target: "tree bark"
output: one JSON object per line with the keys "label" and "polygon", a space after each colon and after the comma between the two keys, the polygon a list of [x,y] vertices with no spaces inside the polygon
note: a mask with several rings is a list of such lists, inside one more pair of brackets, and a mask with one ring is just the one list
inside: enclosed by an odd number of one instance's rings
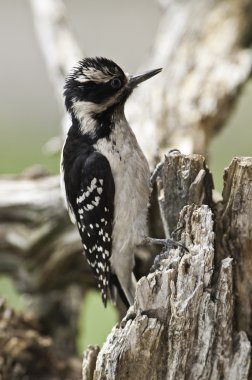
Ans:
{"label": "tree bark", "polygon": [[[160,256],[160,260],[155,263],[153,272],[141,278],[137,285],[136,298],[133,306],[119,325],[115,326],[97,357],[93,375],[82,379],[164,379],[223,379],[232,380],[249,378],[251,343],[248,338],[251,327],[250,281],[241,282],[241,275],[247,280],[251,267],[251,222],[248,223],[252,210],[252,203],[249,198],[252,190],[251,158],[235,158],[226,173],[223,202],[215,204],[206,195],[210,183],[210,173],[204,165],[204,158],[196,155],[187,156],[179,155],[171,155],[166,158],[160,180],[164,186],[160,186],[161,205],[167,226],[174,223],[170,215],[174,215],[174,188],[182,189],[180,198],[191,204],[184,206],[182,202],[177,202],[178,225],[184,226],[179,232],[180,238],[190,252],[184,252],[179,249],[173,249]],[[237,225],[245,232],[238,240],[236,234],[227,234],[224,228],[214,228],[215,222],[228,226],[228,231],[235,230]],[[232,256],[232,250],[224,251],[218,242],[225,240],[229,246],[235,245],[240,257]],[[89,367],[88,361],[83,361],[83,374]],[[166,181],[167,174],[175,168],[174,175],[169,176],[170,181]],[[228,210],[235,210],[235,217]],[[201,174],[205,169],[205,177]],[[204,177],[204,181],[197,180]],[[243,182],[237,181],[239,177]]]}
{"label": "tree bark", "polygon": [[[252,290],[252,279],[251,275],[252,271],[252,157],[245,157],[243,158],[234,158],[229,168],[225,170],[224,179],[223,201],[219,212],[216,226],[216,230],[218,249],[218,255],[216,259],[220,261],[223,256],[231,256],[234,260],[234,281],[235,287],[234,291],[236,308],[235,309],[235,320],[237,329],[246,331],[251,341],[252,339],[252,300],[251,296]],[[217,233],[218,230],[222,232]]]}

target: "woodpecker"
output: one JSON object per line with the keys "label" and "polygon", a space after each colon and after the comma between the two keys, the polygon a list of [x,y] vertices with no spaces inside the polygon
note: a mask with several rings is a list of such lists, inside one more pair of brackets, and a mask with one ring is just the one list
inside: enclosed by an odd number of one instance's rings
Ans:
{"label": "woodpecker", "polygon": [[116,286],[120,286],[129,305],[133,304],[136,281],[133,273],[134,261],[134,252],[148,234],[147,223],[148,204],[151,190],[149,165],[125,117],[124,110],[125,102],[137,85],[159,73],[162,69],[151,70],[139,75],[128,75],[112,60],[100,57],[82,59],[66,79],[64,88],[65,106],[71,118],[71,125],[62,151],[61,164],[61,182],[66,203],[72,222],[77,224],[78,229],[82,242],[86,258],[96,278],[102,297],[102,301],[106,307],[109,294],[113,299]]}

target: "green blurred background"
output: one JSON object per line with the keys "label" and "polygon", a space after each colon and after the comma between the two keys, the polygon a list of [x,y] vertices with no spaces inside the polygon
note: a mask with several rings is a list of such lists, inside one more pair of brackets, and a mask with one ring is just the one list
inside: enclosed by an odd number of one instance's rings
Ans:
{"label": "green blurred background", "polygon": [[[59,156],[50,157],[43,154],[43,146],[50,138],[59,134],[61,117],[46,70],[34,30],[32,16],[28,1],[12,0],[0,0],[0,35],[1,57],[0,84],[0,126],[1,130],[0,147],[1,156],[0,169],[0,174],[18,173],[35,164],[42,164],[55,174],[59,172]],[[126,2],[113,0],[99,1],[99,9],[96,2],[89,0],[66,0],[71,28],[85,54],[90,55],[108,56],[112,58],[130,72],[135,72],[148,52],[159,21],[160,11],[156,3],[152,0],[142,0],[137,2],[130,0]],[[250,81],[243,92],[228,124],[214,140],[211,145],[209,165],[214,177],[216,188],[221,192],[223,170],[230,162],[233,156],[252,156],[252,130],[251,126],[252,114],[252,82]],[[98,293],[92,291],[84,301],[80,318],[80,332],[77,344],[80,354],[88,344],[102,344],[109,331],[116,321],[116,313],[112,306],[104,310]],[[26,300],[17,295],[10,279],[3,276],[0,279],[0,294],[7,298],[12,306],[18,309],[23,309]]]}

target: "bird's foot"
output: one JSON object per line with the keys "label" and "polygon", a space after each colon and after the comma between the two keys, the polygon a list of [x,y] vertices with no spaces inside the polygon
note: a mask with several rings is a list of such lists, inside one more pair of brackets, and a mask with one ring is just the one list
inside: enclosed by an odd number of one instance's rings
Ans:
{"label": "bird's foot", "polygon": [[184,245],[183,244],[178,242],[171,239],[158,239],[148,238],[146,239],[151,239],[151,243],[149,244],[154,244],[163,245],[163,249],[160,254],[155,257],[152,267],[150,269],[150,273],[154,272],[159,269],[160,265],[160,263],[164,260],[169,258],[170,252],[171,249],[180,247],[182,251],[189,252],[188,248]]}
{"label": "bird's foot", "polygon": [[162,170],[164,165],[164,161],[162,161],[158,163],[155,168],[151,175],[150,182],[152,188],[153,188],[155,183],[156,183],[158,177],[162,176],[161,175]]}
{"label": "bird's foot", "polygon": [[[150,270],[150,272],[154,272],[158,269],[161,262],[162,261],[168,258],[171,249],[174,248],[181,248],[182,251],[189,252],[188,248],[183,244],[172,239],[158,239],[149,237],[145,237],[144,240],[144,244],[148,245],[152,245],[152,244],[156,245],[160,245],[164,246],[160,254],[156,256],[152,266]],[[172,237],[179,231],[184,227],[180,226],[176,228],[172,234]]]}
{"label": "bird's foot", "polygon": [[168,259],[169,255],[169,250],[165,250],[167,251],[162,252],[156,256],[152,265],[150,269],[150,273],[152,273],[159,269],[160,267],[161,262],[166,259]]}
{"label": "bird's foot", "polygon": [[133,305],[131,305],[128,310],[126,315],[125,316],[121,321],[120,323],[120,327],[123,328],[125,327],[127,322],[130,320],[134,320],[136,317],[136,313]]}

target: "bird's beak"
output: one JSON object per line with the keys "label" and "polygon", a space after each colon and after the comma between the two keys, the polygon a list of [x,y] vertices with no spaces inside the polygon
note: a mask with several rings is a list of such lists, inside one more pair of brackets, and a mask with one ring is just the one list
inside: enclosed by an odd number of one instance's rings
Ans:
{"label": "bird's beak", "polygon": [[129,76],[129,87],[132,89],[136,87],[139,84],[144,81],[145,81],[150,78],[156,75],[162,71],[162,68],[157,69],[151,70],[150,70],[146,72],[141,74],[133,75]]}

